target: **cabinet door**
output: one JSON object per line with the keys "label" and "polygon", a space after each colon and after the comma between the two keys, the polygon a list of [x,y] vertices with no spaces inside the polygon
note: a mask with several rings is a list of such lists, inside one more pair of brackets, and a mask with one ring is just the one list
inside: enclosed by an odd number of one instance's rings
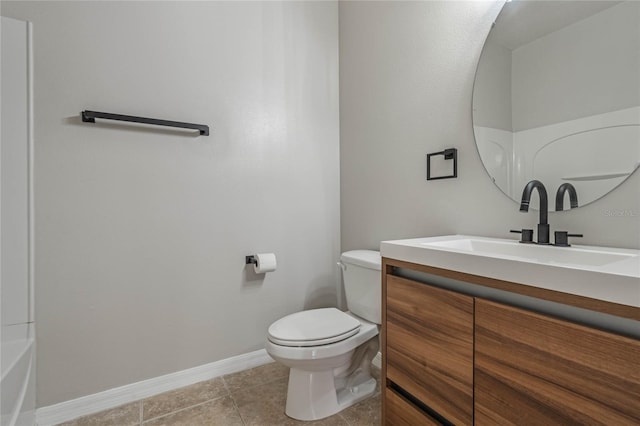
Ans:
{"label": "cabinet door", "polygon": [[604,332],[520,309],[482,300],[476,298],[475,337],[475,420],[477,425],[513,424],[531,425],[606,424],[614,425],[640,424],[640,341]]}
{"label": "cabinet door", "polygon": [[386,377],[407,392],[443,417],[457,425],[469,425],[473,423],[473,299],[474,298],[387,274],[386,313],[386,355],[383,359],[386,364]]}

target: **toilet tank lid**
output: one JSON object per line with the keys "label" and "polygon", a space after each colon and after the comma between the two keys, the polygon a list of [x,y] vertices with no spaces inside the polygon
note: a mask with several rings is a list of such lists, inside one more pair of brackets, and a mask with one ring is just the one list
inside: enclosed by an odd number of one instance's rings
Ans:
{"label": "toilet tank lid", "polygon": [[341,261],[346,264],[350,264],[359,266],[370,269],[377,270],[381,270],[381,259],[379,251],[369,250],[353,250],[342,253],[341,257]]}

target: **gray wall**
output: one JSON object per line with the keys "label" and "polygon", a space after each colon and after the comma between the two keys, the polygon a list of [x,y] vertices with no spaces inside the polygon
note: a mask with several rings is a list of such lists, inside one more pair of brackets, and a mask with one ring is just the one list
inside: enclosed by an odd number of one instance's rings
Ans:
{"label": "gray wall", "polygon": [[[338,12],[337,3],[211,2],[2,2],[2,15],[34,21],[35,77],[35,119],[36,287],[38,407],[48,405],[263,348],[268,325],[281,316],[304,308],[335,305],[339,246]],[[116,124],[81,124],[78,114],[83,108],[210,124],[211,137],[196,137],[172,130],[144,130]],[[279,269],[261,278],[245,271],[244,255],[264,251],[277,253]]]}
{"label": "gray wall", "polygon": [[[342,248],[378,247],[380,240],[451,234],[455,233],[515,238],[508,230],[532,226],[538,221],[537,212],[519,213],[517,205],[492,184],[479,159],[474,140],[471,117],[471,95],[477,61],[486,35],[499,10],[501,2],[344,2],[340,3],[341,208]],[[581,242],[586,244],[640,248],[640,173],[636,172],[613,192],[593,203],[575,210],[549,214],[552,229],[579,232],[585,235]],[[457,147],[459,151],[459,178],[439,181],[425,181],[425,154],[447,147]]]}

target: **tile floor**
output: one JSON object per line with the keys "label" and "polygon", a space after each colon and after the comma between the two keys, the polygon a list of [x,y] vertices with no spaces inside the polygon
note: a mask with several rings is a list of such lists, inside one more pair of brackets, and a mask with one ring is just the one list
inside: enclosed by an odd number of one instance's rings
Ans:
{"label": "tile floor", "polygon": [[[128,404],[61,424],[60,426],[241,426],[319,425],[324,426],[376,426],[380,424],[380,395],[379,388],[374,396],[351,407],[333,416],[313,422],[302,422],[289,418],[284,413],[289,369],[276,363],[271,363],[256,368],[216,378]],[[379,382],[380,371],[374,367],[371,371]]]}

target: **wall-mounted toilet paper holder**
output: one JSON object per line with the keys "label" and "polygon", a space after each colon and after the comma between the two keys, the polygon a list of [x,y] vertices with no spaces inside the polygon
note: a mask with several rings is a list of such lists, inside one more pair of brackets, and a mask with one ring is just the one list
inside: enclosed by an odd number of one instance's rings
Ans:
{"label": "wall-mounted toilet paper holder", "polygon": [[253,265],[254,272],[258,274],[262,274],[270,272],[274,272],[277,268],[277,264],[276,255],[273,253],[256,253],[256,254],[245,256],[245,263],[248,265]]}

